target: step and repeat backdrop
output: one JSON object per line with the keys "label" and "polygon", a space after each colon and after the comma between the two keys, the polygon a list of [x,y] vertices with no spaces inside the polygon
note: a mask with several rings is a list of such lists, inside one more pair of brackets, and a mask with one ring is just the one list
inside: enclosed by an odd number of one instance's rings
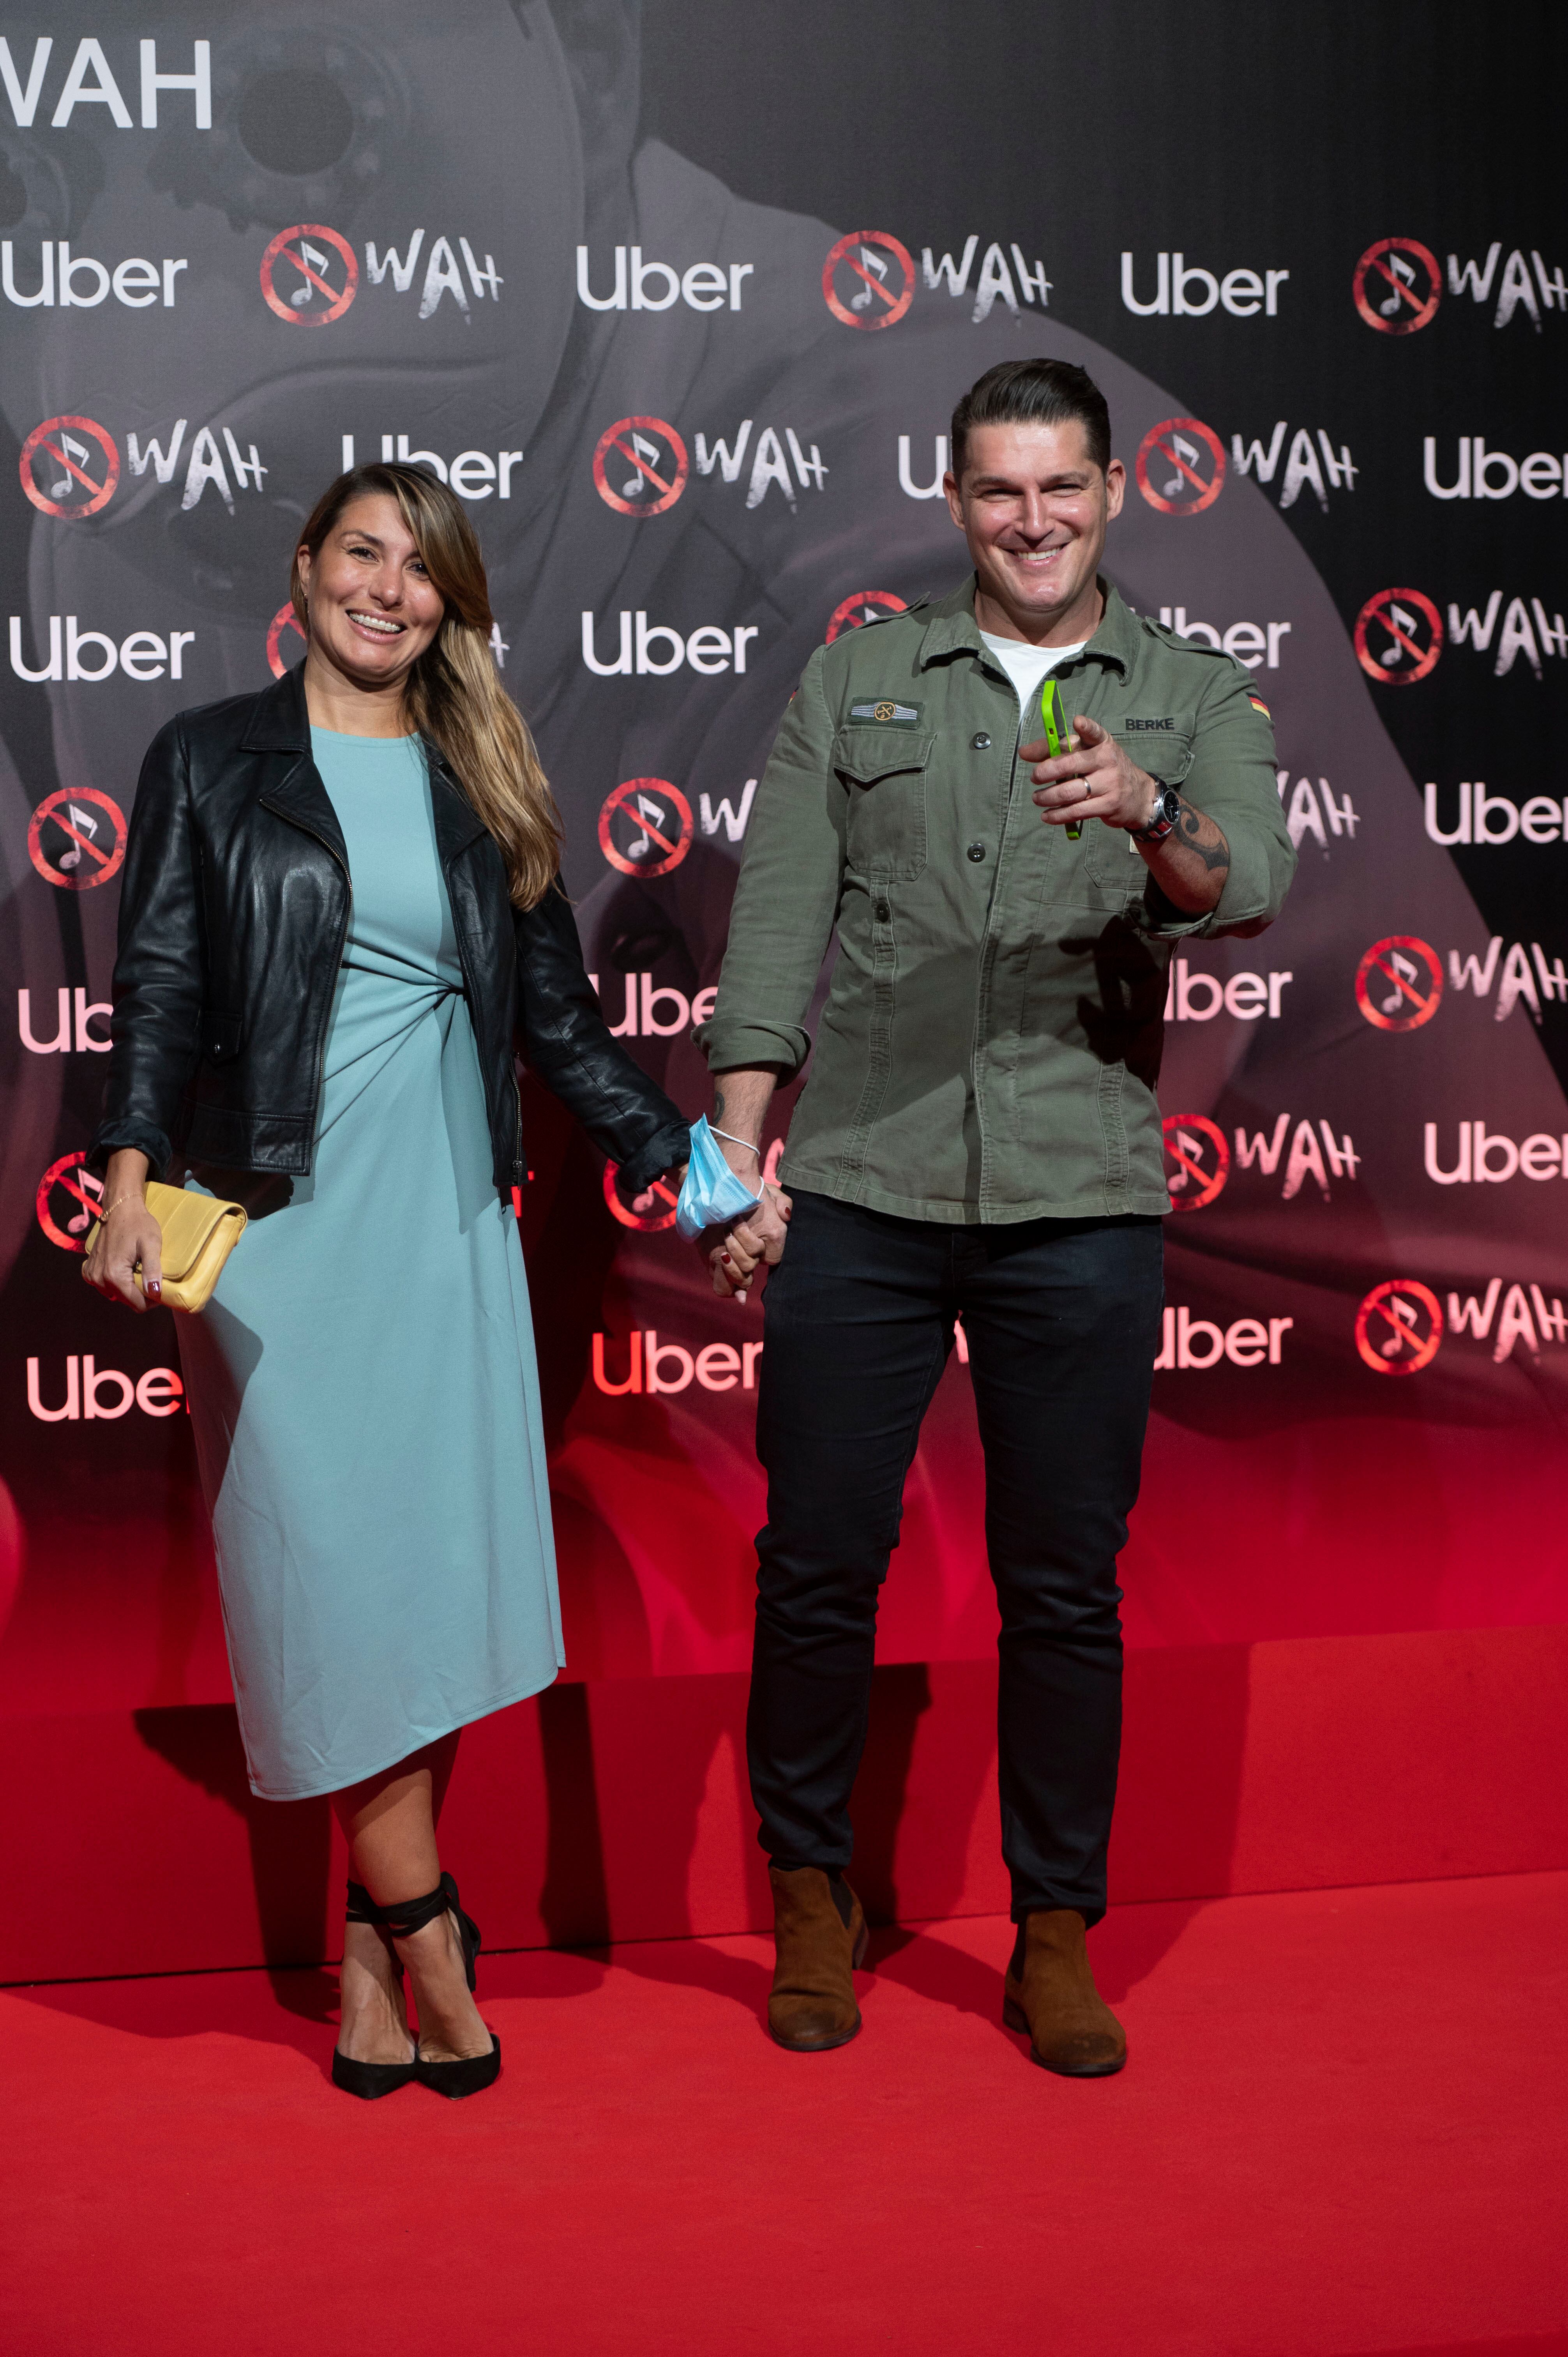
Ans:
{"label": "step and repeat backdrop", "polygon": [[[608,1022],[693,1117],[707,1099],[691,1029],[710,1007],[769,739],[811,648],[961,577],[965,556],[939,493],[953,399],[996,360],[1039,351],[1081,362],[1104,387],[1131,485],[1107,566],[1131,604],[1247,665],[1275,717],[1280,794],[1302,866],[1284,917],[1261,939],[1184,944],[1171,969],[1163,1089],[1173,1218],[1145,1491],[1124,1568],[1133,1642],[1561,1618],[1568,1595],[1562,1509],[1568,1335],[1565,847],[1568,783],[1560,757],[1568,429],[1549,388],[1568,336],[1563,216],[1491,214],[1477,154],[1455,156],[1440,218],[1363,172],[1347,121],[1335,213],[1256,198],[1250,172],[1188,210],[1122,181],[1113,215],[995,168],[990,103],[927,71],[901,90],[892,58],[819,59],[948,160],[975,154],[975,201],[865,188],[855,214],[749,201],[659,131],[639,83],[668,92],[705,12],[542,0],[109,9],[71,5],[5,16],[0,53],[0,552],[8,649],[0,671],[0,1155],[1,1707],[21,1712],[222,1700],[228,1679],[171,1316],[116,1314],[78,1281],[97,1187],[81,1167],[104,1073],[119,876],[142,749],[170,713],[263,684],[302,655],[285,590],[299,523],[345,463],[386,455],[430,467],[468,503],[492,570],[496,663],[534,726],[567,823],[567,883]],[[734,1669],[748,1658],[761,1309],[715,1302],[659,1187],[632,1208],[547,1094],[524,1082],[532,1179],[521,1211],[545,1383],[571,1676]],[[961,1336],[916,1465],[883,1628],[890,1658],[982,1653],[993,1641],[977,1448]],[[726,103],[779,187],[816,102],[811,71],[759,92],[733,55]],[[1020,40],[1067,26],[1055,8],[996,8]],[[1190,139],[1169,113],[1163,187]]]}

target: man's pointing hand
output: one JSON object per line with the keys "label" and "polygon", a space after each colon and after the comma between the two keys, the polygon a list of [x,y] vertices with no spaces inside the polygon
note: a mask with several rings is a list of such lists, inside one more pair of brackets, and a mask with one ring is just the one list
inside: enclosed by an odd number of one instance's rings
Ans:
{"label": "man's pointing hand", "polygon": [[1079,715],[1073,721],[1075,748],[1052,759],[1043,737],[1021,748],[1021,758],[1033,764],[1034,799],[1046,823],[1060,825],[1097,818],[1112,826],[1134,831],[1147,824],[1153,813],[1156,790],[1154,780],[1137,767],[1114,737],[1095,720]]}

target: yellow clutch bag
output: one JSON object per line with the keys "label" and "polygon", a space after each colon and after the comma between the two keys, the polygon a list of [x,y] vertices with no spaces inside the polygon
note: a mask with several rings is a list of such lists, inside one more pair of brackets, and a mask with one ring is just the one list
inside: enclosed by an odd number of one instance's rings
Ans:
{"label": "yellow clutch bag", "polygon": [[[162,1303],[170,1308],[199,1313],[209,1299],[227,1258],[247,1225],[247,1214],[241,1205],[196,1191],[152,1181],[145,1188],[145,1202],[162,1228]],[[88,1239],[90,1251],[100,1229],[95,1222]]]}

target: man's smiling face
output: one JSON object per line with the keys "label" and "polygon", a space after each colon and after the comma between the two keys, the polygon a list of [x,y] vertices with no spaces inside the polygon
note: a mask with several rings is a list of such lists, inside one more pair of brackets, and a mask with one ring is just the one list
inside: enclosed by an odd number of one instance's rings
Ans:
{"label": "man's smiling face", "polygon": [[1083,423],[1073,418],[1057,425],[1004,424],[973,426],[969,435],[961,482],[949,473],[943,486],[953,519],[965,534],[978,579],[977,616],[983,628],[1043,643],[1058,627],[1065,644],[1086,616],[1094,627],[1094,586],[1109,522],[1121,510],[1126,477],[1119,460],[1103,472],[1092,459]]}

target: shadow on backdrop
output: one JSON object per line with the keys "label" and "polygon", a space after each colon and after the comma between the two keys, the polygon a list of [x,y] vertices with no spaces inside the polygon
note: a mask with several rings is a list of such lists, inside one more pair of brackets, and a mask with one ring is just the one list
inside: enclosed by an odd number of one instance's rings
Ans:
{"label": "shadow on backdrop", "polygon": [[331,1825],[330,1802],[324,1796],[285,1803],[261,1799],[251,1792],[235,1712],[231,1705],[139,1710],[131,1715],[140,1739],[184,1777],[235,1812],[243,1820],[248,1842],[263,1957],[281,2006],[313,2021],[326,2020],[336,2005],[335,1977],[318,1969],[327,1951],[328,1889]]}

